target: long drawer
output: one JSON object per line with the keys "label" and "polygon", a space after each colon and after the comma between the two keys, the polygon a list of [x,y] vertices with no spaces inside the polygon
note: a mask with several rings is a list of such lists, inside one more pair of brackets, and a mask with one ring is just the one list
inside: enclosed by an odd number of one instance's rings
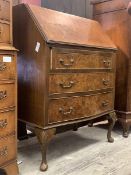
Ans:
{"label": "long drawer", "polygon": [[68,50],[64,49],[58,50],[53,49],[51,53],[50,69],[52,70],[59,69],[112,69],[114,66],[113,59],[115,55],[113,52],[88,51],[80,51],[78,54],[77,50]]}
{"label": "long drawer", "polygon": [[6,0],[0,0],[0,19],[10,21],[10,2]]}
{"label": "long drawer", "polygon": [[10,25],[5,23],[0,23],[0,43],[10,43]]}
{"label": "long drawer", "polygon": [[16,74],[16,60],[14,56],[13,55],[1,54],[0,57],[0,79],[15,79],[16,77],[15,78]]}
{"label": "long drawer", "polygon": [[16,89],[15,86],[14,81],[5,81],[7,82],[0,81],[0,109],[6,108],[10,107],[15,106]]}
{"label": "long drawer", "polygon": [[82,92],[92,91],[109,88],[113,88],[114,86],[114,73],[85,73],[87,74],[81,73],[76,73],[72,74],[68,73],[69,74],[50,74],[49,79],[49,94],[61,93]]}
{"label": "long drawer", "polygon": [[114,100],[113,93],[111,92],[107,92],[109,93],[105,93],[88,96],[72,97],[68,97],[57,99],[51,99],[49,100],[48,115],[48,123],[50,124],[67,121],[74,120],[74,119],[87,118],[90,116],[96,115],[100,114],[109,110],[112,110],[114,106],[113,102]]}
{"label": "long drawer", "polygon": [[0,139],[2,137],[6,137],[10,135],[10,132],[11,134],[14,130],[15,132],[15,123],[16,125],[15,120],[16,122],[15,116],[16,118],[15,114],[15,110],[9,110],[11,111],[0,112]]}
{"label": "long drawer", "polygon": [[12,136],[4,138],[0,138],[0,165],[4,164],[9,161],[12,160],[16,159],[17,150],[16,147],[16,138],[15,133],[12,133]]}

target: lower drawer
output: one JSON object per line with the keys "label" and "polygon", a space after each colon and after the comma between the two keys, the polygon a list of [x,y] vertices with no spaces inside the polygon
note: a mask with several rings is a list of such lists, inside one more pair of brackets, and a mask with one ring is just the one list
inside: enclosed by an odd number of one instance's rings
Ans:
{"label": "lower drawer", "polygon": [[0,109],[6,108],[9,107],[17,105],[15,104],[16,90],[15,86],[14,81],[10,81],[8,83],[8,81],[6,82],[0,81]]}
{"label": "lower drawer", "polygon": [[112,92],[107,92],[109,93],[105,93],[87,96],[75,97],[67,97],[59,99],[50,99],[49,103],[48,112],[48,123],[50,124],[67,121],[73,120],[75,119],[86,118],[90,117],[94,115],[100,114],[107,111],[112,110],[114,107],[114,96]]}
{"label": "lower drawer", "polygon": [[16,138],[15,136],[11,136],[6,138],[0,139],[0,165],[1,165],[11,160],[16,159],[17,150],[16,147]]}
{"label": "lower drawer", "polygon": [[14,131],[15,131],[16,118],[15,114],[15,110],[11,110],[13,111],[1,112],[0,115],[0,138],[5,136],[5,137],[9,135]]}
{"label": "lower drawer", "polygon": [[3,54],[0,54],[0,77],[1,81],[3,79],[15,79],[16,77],[16,60],[15,56],[11,55],[13,54],[8,54],[7,53]]}

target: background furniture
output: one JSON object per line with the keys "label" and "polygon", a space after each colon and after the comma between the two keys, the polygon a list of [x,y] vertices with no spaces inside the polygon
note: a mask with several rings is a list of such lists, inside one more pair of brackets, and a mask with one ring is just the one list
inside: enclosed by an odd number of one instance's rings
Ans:
{"label": "background furniture", "polygon": [[7,174],[8,175],[18,175],[18,171],[16,159],[17,153],[17,140],[16,135],[17,117],[17,88],[16,57],[16,50],[12,45],[12,1],[6,0],[1,0],[0,3],[0,174],[2,170],[3,169]]}
{"label": "background furniture", "polygon": [[127,8],[130,1],[131,0],[103,0],[105,1],[99,0],[92,0],[92,4],[94,5],[93,9],[94,15],[94,19],[100,22],[103,28],[113,41],[116,45],[118,48],[118,52],[116,66],[117,66],[116,75],[116,90],[115,107],[117,114],[119,122],[122,124],[123,128],[123,136],[126,137],[128,136],[128,131],[131,124],[131,65],[131,53],[130,49],[131,43],[131,36],[130,32],[131,28],[131,17],[128,13],[128,12]]}
{"label": "background furniture", "polygon": [[115,122],[114,103],[115,71],[115,65],[116,47],[102,30],[101,26],[97,22],[59,12],[42,8],[37,6],[22,4],[14,7],[14,44],[19,49],[18,64],[18,73],[19,99],[18,103],[19,105],[19,120],[29,124],[35,128],[35,132],[41,145],[42,153],[42,162],[40,168],[43,172],[47,169],[46,152],[47,146],[54,134],[69,129],[77,130],[78,127],[86,124],[91,119],[97,118],[106,115],[109,121],[108,139],[109,143],[114,141],[110,134]]}

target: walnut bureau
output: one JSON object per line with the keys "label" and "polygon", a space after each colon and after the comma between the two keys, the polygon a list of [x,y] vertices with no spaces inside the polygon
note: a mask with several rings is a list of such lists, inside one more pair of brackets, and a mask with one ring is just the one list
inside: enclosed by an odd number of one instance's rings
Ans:
{"label": "walnut bureau", "polygon": [[115,122],[114,104],[115,74],[115,67],[116,47],[104,32],[98,22],[78,17],[31,5],[22,4],[14,7],[14,31],[15,35],[14,40],[15,47],[19,48],[18,63],[18,87],[19,91],[18,95],[19,97],[18,104],[19,108],[18,112],[19,120],[24,122],[34,127],[35,128],[35,132],[41,145],[42,153],[42,162],[40,168],[43,172],[47,169],[46,150],[49,142],[54,134],[67,127],[76,130],[81,124],[90,120],[96,118],[106,115],[109,121],[108,140],[109,142],[113,142],[113,138],[111,136],[111,131]]}
{"label": "walnut bureau", "polygon": [[94,19],[101,23],[102,26],[112,40],[118,47],[118,52],[116,64],[116,89],[115,108],[117,113],[118,119],[118,121],[122,124],[123,128],[123,135],[124,137],[128,137],[129,127],[130,129],[131,123],[131,80],[130,82],[131,76],[131,65],[130,67],[131,61],[131,56],[130,47],[131,43],[130,40],[131,36],[130,32],[131,28],[131,16],[128,12],[128,5],[130,2],[130,0],[103,0],[105,1],[99,0],[92,0],[93,7]]}
{"label": "walnut bureau", "polygon": [[17,74],[16,65],[17,51],[12,45],[12,1],[6,0],[1,0],[0,3],[0,175],[2,170],[3,171],[8,175],[18,175],[18,169],[16,160],[17,156],[17,139],[16,135],[17,123]]}

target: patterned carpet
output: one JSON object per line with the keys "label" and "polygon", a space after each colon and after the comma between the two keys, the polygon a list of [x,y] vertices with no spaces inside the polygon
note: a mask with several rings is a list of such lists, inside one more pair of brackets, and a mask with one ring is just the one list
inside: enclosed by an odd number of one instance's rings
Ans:
{"label": "patterned carpet", "polygon": [[19,165],[20,171],[20,175],[43,175],[41,174],[48,175],[131,175],[131,135],[127,138],[123,138],[121,134],[121,130],[119,128],[115,128],[113,134],[115,141],[114,143],[108,143],[106,139],[106,130],[107,132],[106,125],[99,127],[91,127],[93,128],[86,127],[80,128],[77,132],[71,131],[61,134],[56,135],[49,145],[48,154],[48,162],[49,168],[47,172],[42,173],[39,171],[39,167],[41,159],[40,148],[38,143],[36,137],[23,141],[19,142],[19,154],[18,159],[23,161],[23,163]]}

